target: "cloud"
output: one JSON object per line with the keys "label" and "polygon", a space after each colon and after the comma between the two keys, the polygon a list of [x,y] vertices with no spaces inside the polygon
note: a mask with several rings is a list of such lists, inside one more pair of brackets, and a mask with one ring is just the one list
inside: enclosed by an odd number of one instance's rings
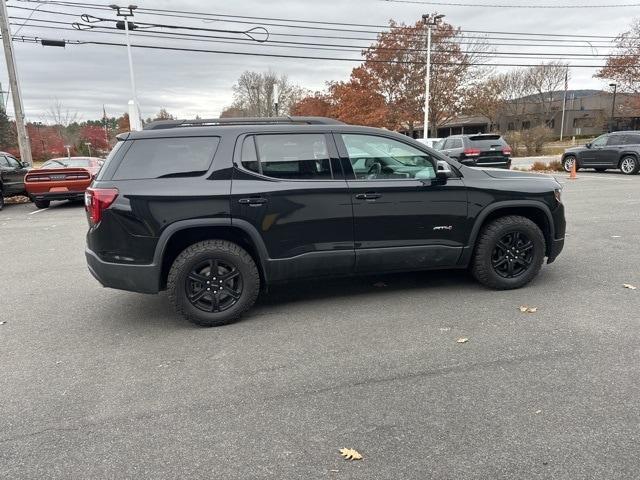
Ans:
{"label": "cloud", "polygon": [[[355,63],[135,49],[133,55],[137,91],[144,117],[153,116],[161,107],[180,117],[215,116],[232,101],[232,85],[244,70],[271,70],[288,75],[292,81],[310,90],[322,89],[327,81],[346,79]],[[57,97],[67,109],[78,111],[83,119],[98,118],[104,105],[110,115],[118,115],[125,111],[131,95],[126,51],[123,47],[91,45],[69,45],[63,49],[16,42],[16,54],[27,116],[32,120],[47,120],[46,112]],[[300,0],[217,2],[195,0],[176,2],[165,0],[139,0],[139,7],[174,9],[237,15],[291,18],[384,25],[391,18],[413,24],[432,7],[367,0],[313,2]],[[615,35],[627,25],[632,15],[631,9],[591,9],[587,7],[573,10],[503,9],[447,7],[437,7],[449,22],[468,30],[547,32],[578,34]],[[359,52],[312,51],[276,48],[269,45],[254,46],[143,38],[136,38],[135,42],[175,46],[237,51],[264,51],[295,54],[358,58]],[[106,35],[93,32],[59,31],[27,26],[19,33],[54,39],[64,38],[124,42],[124,32]],[[191,24],[209,28],[246,28],[253,25],[151,16],[136,13],[136,21]],[[600,88],[604,82],[591,78],[595,70],[575,68],[572,75],[571,88]],[[71,22],[80,20],[78,15],[89,12],[79,8],[46,6],[50,9],[75,13],[77,17],[62,16],[37,11],[32,18]],[[300,33],[304,30],[267,26],[272,33]],[[590,49],[544,49],[560,53],[567,51],[589,53]],[[24,17],[28,12],[10,8],[10,16]],[[116,18],[111,11],[92,11],[95,15]],[[8,84],[4,68],[0,76],[5,91]],[[519,51],[540,51],[540,47],[522,47]],[[369,44],[365,41],[344,40],[341,43]],[[591,59],[589,63],[602,63],[604,60]],[[18,2],[18,7],[35,5]],[[332,32],[312,32],[320,35]],[[504,51],[507,47],[495,47]]]}

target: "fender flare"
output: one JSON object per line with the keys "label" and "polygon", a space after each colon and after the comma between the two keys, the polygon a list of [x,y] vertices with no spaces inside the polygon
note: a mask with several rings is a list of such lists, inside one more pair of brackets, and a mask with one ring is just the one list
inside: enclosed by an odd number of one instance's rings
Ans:
{"label": "fender flare", "polygon": [[640,157],[637,152],[629,150],[628,151],[624,151],[620,153],[617,164],[618,169],[620,166],[620,164],[623,158],[627,156],[631,156],[635,158],[637,162],[639,159],[640,161]]}
{"label": "fender flare", "polygon": [[466,264],[470,261],[472,253],[475,247],[477,238],[484,222],[489,215],[503,208],[516,208],[520,207],[535,208],[543,212],[546,216],[549,227],[549,238],[545,239],[547,243],[546,247],[549,248],[549,244],[555,237],[555,228],[552,215],[548,206],[540,201],[530,200],[508,200],[490,204],[483,209],[476,217],[469,238],[469,242],[461,257],[461,263]]}
{"label": "fender flare", "polygon": [[238,219],[234,219],[227,218],[192,219],[179,221],[170,225],[162,231],[158,240],[154,254],[153,261],[154,265],[161,266],[167,245],[171,238],[178,232],[189,228],[210,227],[231,227],[238,228],[249,235],[257,251],[261,268],[266,281],[268,272],[266,266],[268,258],[268,252],[264,243],[259,233],[253,225],[247,221]]}

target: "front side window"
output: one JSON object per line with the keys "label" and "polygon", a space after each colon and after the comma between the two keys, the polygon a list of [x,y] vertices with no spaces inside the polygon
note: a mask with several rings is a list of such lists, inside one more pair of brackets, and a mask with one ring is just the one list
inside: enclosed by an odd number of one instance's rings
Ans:
{"label": "front side window", "polygon": [[622,145],[626,143],[625,141],[625,137],[622,135],[612,135],[608,137],[607,145],[609,146],[613,146]]}
{"label": "front side window", "polygon": [[606,145],[608,137],[608,135],[603,135],[597,138],[592,142],[592,146],[595,147],[601,147]]}
{"label": "front side window", "polygon": [[9,167],[9,163],[6,157],[4,156],[0,156],[0,167],[4,167],[7,168]]}
{"label": "front side window", "polygon": [[392,139],[370,135],[350,134],[343,134],[342,138],[346,147],[350,162],[353,168],[356,179],[378,180],[395,179],[431,179],[436,178],[434,164],[430,155],[413,147]]}
{"label": "front side window", "polygon": [[11,168],[20,168],[21,166],[17,159],[13,158],[14,157],[7,156],[6,158]]}
{"label": "front side window", "polygon": [[[292,180],[332,180],[332,174],[325,134],[269,134],[247,137],[244,141],[242,151],[242,166],[249,170],[272,178]],[[255,147],[251,144],[255,141]]]}
{"label": "front side window", "polygon": [[175,138],[140,139],[132,141],[133,143],[122,160],[113,177],[114,180],[125,180],[201,176],[208,170],[219,143],[219,137],[174,137]]}

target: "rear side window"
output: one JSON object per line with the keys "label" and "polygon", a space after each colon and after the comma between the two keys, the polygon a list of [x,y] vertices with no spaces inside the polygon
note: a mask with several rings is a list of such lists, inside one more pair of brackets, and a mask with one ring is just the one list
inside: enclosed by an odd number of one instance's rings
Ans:
{"label": "rear side window", "polygon": [[500,147],[505,146],[506,142],[502,138],[501,136],[495,135],[491,135],[489,136],[472,136],[468,138],[470,147],[474,148],[483,149],[488,149]]}
{"label": "rear side window", "polygon": [[219,142],[219,137],[179,137],[175,138],[142,139],[133,140],[131,146],[115,172],[113,179],[118,180],[149,179],[158,178],[186,177],[203,175],[209,169]]}
{"label": "rear side window", "polygon": [[626,134],[625,137],[625,141],[624,143],[628,145],[639,145],[640,143],[640,135],[630,134]]}
{"label": "rear side window", "polygon": [[242,153],[242,164],[245,169],[273,178],[299,180],[327,180],[332,178],[332,174],[325,134],[274,134],[272,135],[258,135],[246,138],[243,144]]}

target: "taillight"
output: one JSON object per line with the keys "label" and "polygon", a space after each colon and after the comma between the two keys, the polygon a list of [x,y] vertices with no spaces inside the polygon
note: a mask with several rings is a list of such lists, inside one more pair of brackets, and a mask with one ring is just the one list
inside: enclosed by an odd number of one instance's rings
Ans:
{"label": "taillight", "polygon": [[106,209],[114,202],[118,195],[118,190],[115,188],[90,188],[85,191],[85,207],[89,215],[90,221],[93,225],[97,224],[101,221],[103,212]]}
{"label": "taillight", "polygon": [[512,153],[512,151],[510,147],[504,147],[502,150],[503,155],[508,156],[510,156]]}
{"label": "taillight", "polygon": [[45,175],[28,175],[25,179],[25,181],[29,182],[44,181],[50,181],[51,179],[49,176]]}
{"label": "taillight", "polygon": [[481,152],[479,149],[478,149],[468,148],[470,149],[466,149],[463,151],[464,155],[470,157],[475,156],[479,156]]}

